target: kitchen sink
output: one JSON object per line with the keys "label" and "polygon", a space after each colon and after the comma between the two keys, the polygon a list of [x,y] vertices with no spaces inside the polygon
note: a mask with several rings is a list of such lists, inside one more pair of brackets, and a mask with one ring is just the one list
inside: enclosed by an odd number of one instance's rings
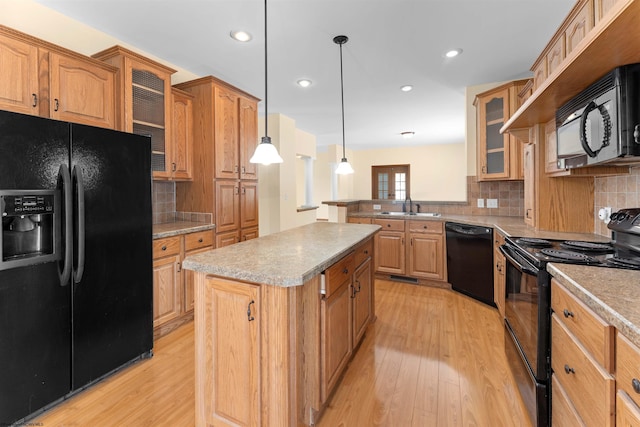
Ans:
{"label": "kitchen sink", "polygon": [[430,217],[438,217],[442,214],[439,213],[431,212],[421,212],[417,213],[413,212],[409,213],[405,212],[391,212],[383,211],[376,214],[381,215],[402,216],[409,216]]}

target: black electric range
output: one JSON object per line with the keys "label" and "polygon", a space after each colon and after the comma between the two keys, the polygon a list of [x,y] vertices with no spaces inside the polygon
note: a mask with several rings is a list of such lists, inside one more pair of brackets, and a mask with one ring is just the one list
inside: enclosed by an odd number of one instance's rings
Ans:
{"label": "black electric range", "polygon": [[522,237],[506,237],[506,241],[518,249],[518,253],[538,268],[543,270],[547,262],[577,264],[640,270],[640,208],[624,209],[612,214],[608,227],[612,232],[612,240],[608,242],[545,239]]}

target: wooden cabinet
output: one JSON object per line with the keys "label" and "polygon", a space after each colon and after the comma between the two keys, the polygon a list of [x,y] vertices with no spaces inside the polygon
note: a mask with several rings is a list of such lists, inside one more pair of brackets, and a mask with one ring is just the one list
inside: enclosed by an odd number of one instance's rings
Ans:
{"label": "wooden cabinet", "polygon": [[617,389],[616,404],[616,417],[617,425],[624,426],[636,426],[640,425],[640,349],[618,331],[616,341],[616,385]]}
{"label": "wooden cabinet", "polygon": [[216,226],[216,246],[220,247],[257,237],[259,227],[257,166],[247,162],[257,145],[257,105],[258,99],[213,77],[203,78],[179,84],[175,87],[192,95],[194,108],[194,137],[193,156],[199,160],[193,163],[193,181],[176,184],[176,209],[183,211],[213,213]]}
{"label": "wooden cabinet", "polygon": [[193,95],[172,87],[171,94],[172,120],[171,128],[172,130],[172,136],[169,142],[170,154],[169,159],[172,180],[192,180],[193,148]]}
{"label": "wooden cabinet", "polygon": [[494,301],[500,315],[500,319],[504,321],[505,313],[506,287],[506,275],[505,277],[506,267],[505,258],[499,248],[505,241],[503,235],[494,228]]}
{"label": "wooden cabinet", "polygon": [[120,70],[119,75],[117,103],[118,107],[117,116],[117,127],[121,130],[151,137],[151,163],[154,179],[172,179],[172,157],[171,139],[173,135],[171,127],[172,119],[171,76],[175,70],[120,46],[113,46],[92,56],[109,64]]}
{"label": "wooden cabinet", "polygon": [[[354,274],[352,289],[352,315],[353,319],[352,324],[352,347],[355,348],[362,338],[371,319],[372,314],[373,298],[373,278],[371,257],[370,255],[360,263],[356,262],[357,267]],[[369,241],[365,246],[365,252],[373,254],[373,242]]]}
{"label": "wooden cabinet", "polygon": [[[568,403],[559,403],[560,407],[573,407],[584,425],[613,426],[615,421],[615,380],[613,376],[614,355],[614,329],[576,298],[553,278],[552,280],[551,294],[552,316],[552,366],[553,376],[566,396]],[[555,405],[556,393],[553,389],[552,409]],[[564,425],[561,420],[554,420],[554,425]]]}
{"label": "wooden cabinet", "polygon": [[194,273],[181,268],[182,262],[186,256],[212,249],[213,245],[213,231],[203,231],[153,240],[153,249],[154,257],[153,266],[154,288],[153,303],[154,337],[157,338],[173,330],[179,326],[193,319],[194,295]]}
{"label": "wooden cabinet", "polygon": [[361,217],[348,217],[347,221],[348,223],[365,224],[372,224],[372,220],[371,218]]}
{"label": "wooden cabinet", "polygon": [[422,278],[442,281],[446,281],[446,268],[445,243],[443,223],[434,221],[407,221],[407,225],[408,239],[409,243],[407,247],[407,274],[412,277]]}
{"label": "wooden cabinet", "polygon": [[622,0],[594,0],[594,14],[595,24],[598,24],[609,12],[609,11],[613,9],[616,4]]}
{"label": "wooden cabinet", "polygon": [[523,151],[524,173],[524,222],[528,225],[534,227],[536,226],[535,221],[535,191],[534,193],[536,176],[535,173],[535,147],[533,143],[528,143],[524,145]]}
{"label": "wooden cabinet", "polygon": [[0,25],[0,61],[2,65],[0,72],[0,109],[77,123],[108,128],[116,128],[115,103],[115,89],[116,69],[101,62],[62,48]]}
{"label": "wooden cabinet", "polygon": [[521,98],[517,96],[529,80],[518,80],[497,87],[477,95],[474,103],[477,113],[477,176],[479,181],[494,180],[523,180],[522,153],[522,144],[513,136],[507,133],[501,134],[500,130],[509,118],[518,109]]}
{"label": "wooden cabinet", "polygon": [[382,229],[376,235],[374,240],[376,257],[375,260],[375,271],[380,272],[400,275],[405,274],[405,259],[406,255],[405,242],[405,220],[398,220],[374,219],[373,224],[381,225]]}
{"label": "wooden cabinet", "polygon": [[261,304],[259,286],[213,277],[208,277],[201,295],[203,312],[199,317],[200,327],[196,332],[196,342],[208,342],[212,344],[205,347],[196,346],[196,359],[203,363],[196,363],[196,415],[197,425],[218,426],[261,426],[260,395],[261,362],[260,353]]}

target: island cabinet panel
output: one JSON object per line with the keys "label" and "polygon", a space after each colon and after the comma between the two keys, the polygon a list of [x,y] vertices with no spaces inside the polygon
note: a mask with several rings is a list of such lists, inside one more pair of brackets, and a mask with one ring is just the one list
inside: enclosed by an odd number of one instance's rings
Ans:
{"label": "island cabinet panel", "polygon": [[616,342],[616,385],[617,389],[616,404],[616,417],[617,425],[622,426],[636,426],[640,425],[640,349],[618,331]]}
{"label": "island cabinet panel", "polygon": [[505,241],[504,236],[494,229],[494,301],[500,315],[500,319],[503,321],[505,317],[506,291],[506,260],[499,248]]}
{"label": "island cabinet panel", "polygon": [[260,395],[260,331],[261,323],[259,290],[258,286],[217,278],[207,278],[201,289],[203,295],[198,295],[204,304],[199,304],[197,337],[205,337],[210,344],[205,349],[196,344],[196,359],[214,362],[206,364],[206,371],[199,369],[202,365],[196,364],[196,406],[198,410],[196,416],[198,426],[261,426]]}
{"label": "island cabinet panel", "polygon": [[154,260],[153,265],[153,326],[156,328],[179,317],[181,313],[181,298],[180,291],[181,287],[180,266],[180,256],[169,256],[160,259]]}
{"label": "island cabinet panel", "polygon": [[353,320],[352,331],[352,345],[355,349],[363,336],[371,319],[373,300],[373,281],[371,260],[369,257],[357,268],[354,274],[353,291],[351,297],[353,301],[352,306],[352,316]]}

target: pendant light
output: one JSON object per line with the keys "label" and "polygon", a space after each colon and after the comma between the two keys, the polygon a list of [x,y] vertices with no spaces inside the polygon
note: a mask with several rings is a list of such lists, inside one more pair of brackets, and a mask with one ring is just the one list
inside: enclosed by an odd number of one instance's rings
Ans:
{"label": "pendant light", "polygon": [[347,174],[351,174],[355,172],[352,167],[349,163],[346,158],[345,149],[345,137],[344,114],[344,100],[343,77],[342,52],[342,45],[348,41],[348,37],[344,35],[340,35],[333,38],[334,43],[338,44],[340,47],[340,68],[341,90],[341,97],[342,119],[342,134],[343,156],[340,163],[337,168],[335,172],[342,175]]}
{"label": "pendant light", "polygon": [[265,47],[264,51],[265,55],[264,59],[265,63],[265,116],[264,120],[265,126],[265,132],[253,155],[250,159],[250,163],[260,163],[264,165],[268,165],[274,163],[282,163],[283,161],[282,157],[278,154],[276,147],[271,143],[271,139],[268,135],[268,87],[267,56],[267,0],[264,0],[264,32],[265,30],[264,39]]}

